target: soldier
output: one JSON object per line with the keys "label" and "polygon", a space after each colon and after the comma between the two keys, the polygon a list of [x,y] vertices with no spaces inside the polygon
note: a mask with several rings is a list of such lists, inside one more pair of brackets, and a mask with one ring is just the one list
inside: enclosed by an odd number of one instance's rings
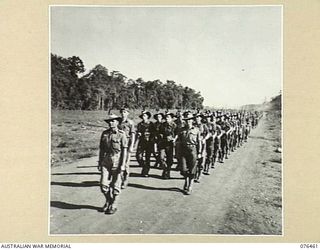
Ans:
{"label": "soldier", "polygon": [[[186,125],[186,123],[183,119],[183,116],[180,109],[178,109],[176,115],[175,114],[176,118],[175,122],[176,126],[176,130],[178,131]],[[181,171],[181,165],[179,160],[180,158],[180,153],[181,151],[180,142],[177,140],[175,142],[175,157],[177,160],[177,170]],[[177,135],[176,138],[177,139]]]}
{"label": "soldier", "polygon": [[198,109],[198,113],[197,113],[194,115],[195,119],[195,123],[194,125],[198,128],[200,132],[201,148],[202,149],[201,153],[202,157],[197,159],[197,169],[195,178],[194,182],[200,183],[201,174],[204,167],[205,162],[206,146],[205,144],[210,135],[208,132],[208,127],[202,122],[203,116]]}
{"label": "soldier", "polygon": [[227,152],[228,154],[228,142],[227,138],[228,136],[228,132],[230,129],[229,125],[224,119],[228,117],[229,116],[225,115],[220,117],[222,118],[218,124],[220,126],[221,130],[220,140],[220,144],[219,159],[222,164],[224,162],[224,158],[227,159],[228,159]]}
{"label": "soldier", "polygon": [[[139,116],[143,121],[138,124],[137,127],[137,147],[136,158],[139,164],[142,168],[142,172],[141,175],[145,177],[148,177],[150,168],[150,159],[153,149],[153,132],[154,130],[153,123],[149,120],[152,114],[148,111],[143,111],[141,115]],[[144,158],[144,154],[145,156],[145,161]]]}
{"label": "soldier", "polygon": [[215,132],[213,138],[213,155],[212,166],[211,166],[213,169],[218,155],[221,149],[221,145],[220,140],[222,133],[221,134],[221,129],[220,125],[217,124],[217,119],[220,119],[220,116],[214,117],[216,116],[212,116],[212,124]]}
{"label": "soldier", "polygon": [[180,157],[179,161],[181,162],[181,174],[185,177],[184,189],[185,193],[189,195],[191,194],[196,171],[197,158],[201,158],[201,154],[202,150],[201,147],[200,132],[198,128],[193,125],[194,116],[190,113],[185,113],[185,117],[184,119],[186,122],[186,126],[182,127],[179,131],[177,140],[179,141],[181,149],[180,153]]}
{"label": "soldier", "polygon": [[213,157],[214,149],[214,141],[216,137],[217,133],[216,129],[216,125],[212,122],[211,117],[212,119],[212,114],[208,113],[205,117],[206,121],[206,125],[208,129],[208,136],[206,136],[206,140],[205,144],[206,148],[206,156],[203,174],[208,175],[210,175],[210,168],[214,168],[213,165],[213,161],[214,155]]}
{"label": "soldier", "polygon": [[158,167],[156,166],[160,165],[160,153],[159,144],[162,137],[160,130],[163,123],[164,114],[162,113],[158,113],[153,116],[156,121],[154,124],[154,134],[153,139],[154,145],[153,149],[153,154],[156,160],[154,167]]}
{"label": "soldier", "polygon": [[128,180],[130,173],[130,161],[131,155],[134,149],[135,137],[135,132],[136,134],[134,122],[130,119],[128,117],[129,113],[129,109],[127,107],[123,107],[120,111],[122,119],[119,125],[119,129],[123,131],[124,131],[128,141],[128,149],[126,162],[125,166],[125,170],[121,173],[122,181],[121,188],[124,189],[126,188],[128,184]]}
{"label": "soldier", "polygon": [[244,138],[244,140],[246,143],[250,132],[250,119],[248,114],[246,114],[245,123]]}
{"label": "soldier", "polygon": [[235,126],[233,116],[232,114],[231,119],[229,123],[230,127],[230,129],[228,135],[228,140],[229,156],[230,154],[230,153],[234,151],[234,140],[235,130]]}
{"label": "soldier", "polygon": [[176,138],[176,125],[173,120],[175,114],[171,113],[166,113],[165,116],[165,120],[166,120],[162,125],[160,129],[162,137],[159,144],[160,152],[160,157],[161,165],[163,169],[162,177],[165,179],[169,179],[170,175],[171,167],[173,163],[174,145]]}
{"label": "soldier", "polygon": [[124,132],[118,129],[119,122],[121,121],[121,117],[111,114],[109,118],[105,120],[109,125],[110,128],[104,131],[101,136],[100,143],[100,147],[98,168],[101,173],[101,179],[100,183],[101,191],[105,196],[106,202],[102,210],[105,214],[112,214],[117,211],[117,207],[118,199],[121,189],[121,171],[125,170],[126,161],[127,157],[127,146],[128,148],[127,138]]}

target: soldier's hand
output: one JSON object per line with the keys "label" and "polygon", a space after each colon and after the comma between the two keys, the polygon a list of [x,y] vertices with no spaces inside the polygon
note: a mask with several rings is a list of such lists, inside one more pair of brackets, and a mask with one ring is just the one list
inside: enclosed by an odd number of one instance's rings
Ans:
{"label": "soldier's hand", "polygon": [[124,176],[124,170],[121,170],[120,173],[121,178],[125,177]]}
{"label": "soldier's hand", "polygon": [[198,154],[197,158],[200,159],[202,158],[202,154],[200,154],[202,153]]}
{"label": "soldier's hand", "polygon": [[131,153],[133,153],[134,149],[133,145],[131,148],[130,146],[128,152]]}

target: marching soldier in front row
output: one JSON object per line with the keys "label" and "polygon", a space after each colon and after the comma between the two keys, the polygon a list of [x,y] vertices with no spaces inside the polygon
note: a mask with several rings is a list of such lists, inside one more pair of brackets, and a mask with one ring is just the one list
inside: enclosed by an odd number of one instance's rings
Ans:
{"label": "marching soldier in front row", "polygon": [[[150,159],[153,149],[154,145],[153,138],[153,133],[154,129],[153,124],[150,120],[151,114],[149,111],[143,111],[141,115],[139,116],[143,121],[137,124],[137,147],[136,158],[139,164],[142,168],[142,170],[141,175],[144,177],[148,177],[150,168]],[[145,154],[145,158],[144,160],[144,156]]]}
{"label": "marching soldier in front row", "polygon": [[105,120],[109,125],[110,128],[104,131],[101,136],[100,143],[100,147],[98,168],[101,173],[101,178],[100,182],[101,192],[105,195],[106,202],[102,210],[105,214],[114,214],[117,210],[117,205],[119,196],[121,189],[121,171],[125,170],[127,155],[127,149],[128,145],[127,138],[124,131],[118,129],[119,122],[121,121],[121,117],[112,114],[109,118]]}
{"label": "marching soldier in front row", "polygon": [[155,158],[156,161],[154,167],[158,167],[161,163],[160,160],[160,149],[159,145],[161,141],[162,138],[161,129],[163,122],[164,114],[162,113],[157,113],[153,116],[156,121],[154,124],[153,139],[153,144],[154,142],[153,149],[153,154]]}
{"label": "marching soldier in front row", "polygon": [[160,129],[160,133],[162,136],[159,143],[160,153],[160,159],[161,165],[163,169],[162,177],[165,179],[169,179],[170,175],[171,167],[173,163],[174,151],[174,145],[176,138],[176,125],[173,120],[175,114],[171,113],[166,113],[165,116],[165,120],[166,120],[162,125]]}
{"label": "marching soldier in front row", "polygon": [[186,124],[184,127],[180,128],[178,132],[178,136],[177,141],[178,139],[180,150],[181,148],[180,154],[179,161],[181,165],[181,174],[185,177],[184,189],[185,193],[189,195],[191,194],[196,171],[197,158],[201,158],[201,154],[202,150],[201,147],[200,132],[198,128],[193,125],[194,118],[191,113],[185,113],[185,118]]}

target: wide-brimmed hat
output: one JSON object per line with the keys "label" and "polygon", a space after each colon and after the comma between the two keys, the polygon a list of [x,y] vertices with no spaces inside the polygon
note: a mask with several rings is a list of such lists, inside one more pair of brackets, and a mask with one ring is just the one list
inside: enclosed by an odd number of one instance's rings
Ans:
{"label": "wide-brimmed hat", "polygon": [[174,116],[176,115],[171,112],[166,112],[164,115],[164,117],[171,116],[172,118],[176,117]]}
{"label": "wide-brimmed hat", "polygon": [[188,120],[193,119],[196,117],[190,112],[185,112],[183,118],[184,120]]}
{"label": "wide-brimmed hat", "polygon": [[142,116],[145,114],[147,114],[147,115],[150,120],[151,115],[152,116],[150,112],[148,111],[142,111],[141,115],[139,116],[142,120]]}
{"label": "wide-brimmed hat", "polygon": [[109,122],[114,120],[118,120],[119,122],[123,119],[119,116],[114,114],[111,114],[108,116],[107,117],[104,121],[108,123]]}
{"label": "wide-brimmed hat", "polygon": [[153,118],[156,119],[157,119],[157,116],[160,115],[161,115],[163,119],[164,115],[164,113],[160,113],[162,112],[154,114]]}
{"label": "wide-brimmed hat", "polygon": [[120,113],[121,111],[125,111],[129,112],[129,108],[127,106],[123,106],[122,108],[121,106]]}

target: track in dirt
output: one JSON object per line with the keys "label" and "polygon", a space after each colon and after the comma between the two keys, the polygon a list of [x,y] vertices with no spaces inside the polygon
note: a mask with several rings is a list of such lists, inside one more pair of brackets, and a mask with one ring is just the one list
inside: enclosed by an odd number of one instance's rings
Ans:
{"label": "track in dirt", "polygon": [[[161,170],[152,168],[148,179],[140,177],[141,170],[132,156],[130,186],[121,193],[117,213],[113,215],[105,215],[98,211],[104,203],[104,196],[100,193],[99,182],[100,177],[97,167],[97,157],[90,158],[74,163],[51,169],[50,234],[222,234],[281,234],[281,206],[276,209],[272,207],[268,210],[259,210],[259,206],[254,201],[254,196],[259,189],[254,189],[251,185],[256,185],[257,169],[269,157],[268,153],[272,151],[272,145],[267,141],[260,138],[266,138],[269,124],[264,116],[256,129],[252,130],[248,142],[231,154],[230,158],[223,163],[217,163],[210,176],[203,176],[200,183],[194,185],[194,190],[191,196],[184,195],[182,191],[184,181],[179,172],[173,171],[171,180],[161,180]],[[245,212],[250,215],[255,211],[261,213],[260,217],[249,217],[242,221],[235,219],[230,215]],[[274,220],[274,225],[258,226],[254,223],[265,223],[268,217]],[[277,192],[281,196],[281,177]],[[252,188],[250,193],[246,192],[248,185]],[[276,165],[280,170],[281,175],[281,164]]]}

